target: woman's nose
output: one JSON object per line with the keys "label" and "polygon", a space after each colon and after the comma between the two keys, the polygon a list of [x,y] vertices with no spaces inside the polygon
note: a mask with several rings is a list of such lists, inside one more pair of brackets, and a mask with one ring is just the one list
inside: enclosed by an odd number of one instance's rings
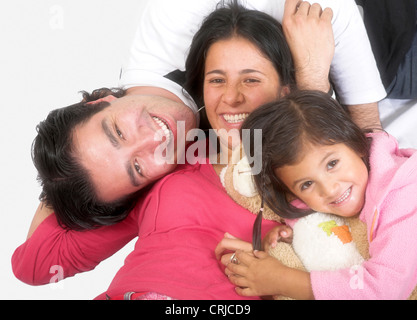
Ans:
{"label": "woman's nose", "polygon": [[225,90],[223,96],[223,101],[227,104],[231,106],[233,106],[237,105],[243,101],[243,95],[240,88],[238,84],[232,83],[226,85]]}

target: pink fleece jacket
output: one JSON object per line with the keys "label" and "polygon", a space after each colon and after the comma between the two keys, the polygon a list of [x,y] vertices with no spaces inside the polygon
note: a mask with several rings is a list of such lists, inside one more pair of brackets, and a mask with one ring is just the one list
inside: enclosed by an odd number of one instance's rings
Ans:
{"label": "pink fleece jacket", "polygon": [[311,278],[315,299],[407,299],[417,284],[417,151],[410,149],[399,149],[396,140],[384,132],[370,135],[373,139],[370,162],[371,167],[365,205],[359,218],[366,223],[368,231],[370,259],[359,266],[349,269],[334,271],[311,272]]}

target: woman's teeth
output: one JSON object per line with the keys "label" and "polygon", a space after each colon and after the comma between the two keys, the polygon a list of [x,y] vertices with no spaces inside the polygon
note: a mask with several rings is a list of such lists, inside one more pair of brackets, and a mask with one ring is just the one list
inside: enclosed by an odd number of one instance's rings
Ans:
{"label": "woman's teeth", "polygon": [[352,190],[352,188],[349,188],[339,199],[333,202],[333,204],[337,204],[336,205],[341,203],[347,199],[350,195]]}
{"label": "woman's teeth", "polygon": [[225,115],[223,116],[226,121],[227,122],[233,124],[242,122],[247,118],[249,114],[247,113],[243,114],[229,115]]}
{"label": "woman's teeth", "polygon": [[152,117],[154,120],[160,127],[163,132],[163,134],[166,138],[167,139],[167,143],[170,143],[171,139],[172,139],[173,135],[171,131],[165,122],[159,118],[154,116],[155,117]]}

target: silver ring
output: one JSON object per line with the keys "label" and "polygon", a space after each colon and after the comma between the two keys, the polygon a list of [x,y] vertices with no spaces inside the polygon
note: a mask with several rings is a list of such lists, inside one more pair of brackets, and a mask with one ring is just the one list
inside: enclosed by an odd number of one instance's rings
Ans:
{"label": "silver ring", "polygon": [[233,253],[233,254],[230,259],[230,262],[234,264],[239,264],[239,262],[237,258],[236,257],[236,253]]}

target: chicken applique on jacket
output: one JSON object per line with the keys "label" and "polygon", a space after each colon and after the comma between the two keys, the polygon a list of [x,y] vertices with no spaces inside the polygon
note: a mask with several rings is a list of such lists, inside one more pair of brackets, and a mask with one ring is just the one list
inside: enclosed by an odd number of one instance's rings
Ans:
{"label": "chicken applique on jacket", "polygon": [[[293,230],[293,239],[292,244],[279,242],[276,247],[270,249],[269,254],[289,267],[305,271],[336,270],[344,268],[351,268],[353,274],[362,263],[370,258],[366,224],[357,217],[344,218],[333,215],[316,212],[296,220],[284,220],[265,205],[262,212],[263,218],[289,225]],[[224,187],[233,200],[254,214],[259,214],[262,204],[262,200],[255,187],[249,163],[241,148],[237,148],[233,156],[232,164],[223,169],[220,177]],[[409,298],[409,300],[417,300],[417,286]],[[287,299],[289,298],[278,296],[274,299]]]}
{"label": "chicken applique on jacket", "polygon": [[[285,220],[264,205],[263,218],[289,225],[293,230],[293,239],[292,244],[279,242],[275,248],[270,249],[269,254],[282,262],[286,266],[306,271],[319,270],[335,270],[343,268],[352,268],[361,264],[369,258],[368,243],[366,229],[366,225],[356,217],[347,219],[332,215],[317,212],[296,220]],[[247,157],[239,151],[239,160],[223,169],[221,176],[221,180],[226,190],[233,200],[253,213],[258,214],[261,208],[262,200],[255,187],[252,176],[251,169]],[[274,297],[278,299],[287,299],[284,297]]]}

